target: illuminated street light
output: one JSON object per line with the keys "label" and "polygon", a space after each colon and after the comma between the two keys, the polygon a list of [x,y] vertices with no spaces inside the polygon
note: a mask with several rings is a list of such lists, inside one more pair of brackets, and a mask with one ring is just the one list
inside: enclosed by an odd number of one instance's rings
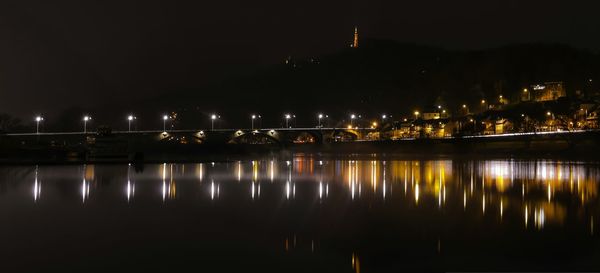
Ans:
{"label": "illuminated street light", "polygon": [[257,116],[253,114],[252,116],[251,114],[251,129],[254,130],[254,121],[257,117]]}
{"label": "illuminated street light", "polygon": [[130,115],[127,117],[128,123],[128,131],[131,132],[131,122],[136,119],[136,117],[132,115]]}
{"label": "illuminated street light", "polygon": [[353,126],[353,121],[356,117],[356,115],[355,114],[351,114],[350,119],[351,117],[351,124],[350,122],[351,126]]}
{"label": "illuminated street light", "polygon": [[35,119],[36,123],[36,133],[39,134],[39,123],[44,120],[43,117],[39,116],[38,115]]}
{"label": "illuminated street light", "polygon": [[285,114],[285,120],[286,128],[289,128],[289,120],[291,117],[291,115],[289,114]]}
{"label": "illuminated street light", "polygon": [[323,127],[321,125],[321,119],[325,116],[322,114],[318,114],[318,126],[319,128]]}
{"label": "illuminated street light", "polygon": [[82,132],[87,133],[87,122],[91,120],[91,117],[86,115],[86,116],[83,117],[84,125],[84,131]]}
{"label": "illuminated street light", "polygon": [[418,119],[419,113],[420,115],[419,111],[415,111],[414,113],[415,117],[415,120]]}
{"label": "illuminated street light", "polygon": [[166,132],[166,121],[170,118],[166,115],[163,115],[163,132]]}
{"label": "illuminated street light", "polygon": [[216,114],[212,114],[211,117],[211,130],[214,130],[214,122],[218,117]]}

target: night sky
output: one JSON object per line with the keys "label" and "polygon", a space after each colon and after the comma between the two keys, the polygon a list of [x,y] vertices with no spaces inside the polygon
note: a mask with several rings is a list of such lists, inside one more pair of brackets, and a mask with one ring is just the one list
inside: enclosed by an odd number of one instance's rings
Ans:
{"label": "night sky", "polygon": [[0,3],[0,111],[28,118],[37,113],[52,113],[73,105],[91,107],[115,101],[134,101],[141,97],[153,97],[175,88],[196,88],[207,82],[233,72],[281,62],[287,55],[306,56],[328,54],[346,46],[352,38],[353,26],[358,25],[362,37],[387,39],[459,49],[475,49],[530,42],[563,43],[595,51],[600,50],[600,1],[509,0],[505,1],[462,0],[396,1],[309,1],[255,1],[241,0],[219,1],[100,1],[45,1],[5,0]]}

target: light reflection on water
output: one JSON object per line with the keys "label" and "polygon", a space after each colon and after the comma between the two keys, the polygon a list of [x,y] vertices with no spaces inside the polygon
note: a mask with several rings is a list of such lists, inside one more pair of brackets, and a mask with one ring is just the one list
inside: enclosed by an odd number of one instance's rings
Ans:
{"label": "light reflection on water", "polygon": [[[354,202],[363,199],[371,200],[412,196],[415,206],[424,205],[423,200],[434,201],[440,209],[451,203],[460,202],[465,210],[471,206],[481,206],[481,213],[498,214],[501,220],[505,213],[521,214],[525,227],[543,228],[545,224],[562,225],[567,215],[567,204],[576,199],[580,203],[574,213],[586,213],[586,207],[597,205],[600,168],[580,163],[549,161],[510,161],[454,162],[450,160],[429,161],[371,160],[315,160],[310,157],[297,157],[292,160],[281,162],[273,160],[254,160],[249,162],[180,164],[165,163],[156,165],[147,165],[143,172],[134,172],[129,163],[121,175],[118,166],[100,166],[116,177],[125,176],[124,198],[131,203],[135,193],[137,179],[151,180],[153,176],[162,183],[160,190],[163,202],[177,198],[177,180],[197,180],[196,187],[202,188],[206,178],[210,181],[209,196],[212,201],[220,195],[220,184],[237,182],[239,187],[248,187],[250,199],[260,199],[261,183],[281,183],[284,199],[296,198],[296,183],[310,184],[319,200],[326,200],[329,194],[330,183],[336,185],[335,189],[347,193]],[[83,203],[90,198],[90,191],[103,187],[96,182],[96,165],[82,165],[79,173],[74,166],[64,167],[65,178],[81,173],[80,195]],[[31,198],[35,202],[42,198],[42,181],[49,180],[44,178],[44,170],[54,168],[47,166],[34,166],[32,173],[33,189]],[[153,181],[147,181],[139,187],[153,187]],[[302,192],[310,197],[312,191]],[[593,215],[589,215],[591,228]],[[52,187],[49,181],[44,187]],[[560,201],[557,196],[563,197]]]}
{"label": "light reflection on water", "polygon": [[[0,204],[5,208],[0,212],[3,222],[14,210],[27,212],[32,209],[26,203],[49,210],[66,206],[87,206],[91,204],[102,204],[111,210],[125,208],[148,212],[176,203],[178,211],[217,209],[211,206],[198,208],[196,204],[258,204],[262,201],[269,210],[287,211],[282,204],[295,205],[294,209],[309,213],[329,205],[349,215],[354,211],[340,208],[360,204],[366,206],[370,214],[377,215],[391,211],[404,221],[412,222],[418,217],[452,219],[445,222],[462,222],[457,229],[469,229],[481,233],[491,226],[502,227],[521,236],[527,232],[542,232],[546,229],[562,231],[562,236],[586,234],[594,239],[594,216],[599,214],[598,193],[600,166],[581,162],[501,160],[473,161],[431,160],[357,160],[351,159],[331,160],[309,156],[297,156],[288,160],[266,159],[246,161],[176,164],[172,163],[148,164],[143,166],[121,165],[43,166],[0,167]],[[317,253],[321,245],[333,244],[338,238],[329,240],[331,229],[320,226],[310,239],[311,253]],[[352,269],[357,270],[359,255],[363,268],[368,265],[372,249],[345,244],[352,258]],[[289,236],[274,238],[283,242],[273,249],[283,246],[286,252],[296,246],[296,234],[291,245]],[[441,252],[443,243],[441,230],[434,236],[436,252]],[[295,228],[278,228],[276,233],[294,233]],[[243,205],[240,213],[254,215],[261,212],[245,210]],[[369,242],[371,236],[360,233],[360,240]],[[343,228],[349,223],[341,221],[336,228]],[[262,225],[246,219],[244,224]],[[143,202],[144,208],[135,207],[136,202]],[[229,210],[219,209],[220,214],[228,214]],[[551,233],[545,240],[554,240]],[[360,247],[363,255],[355,253]],[[95,205],[93,213],[99,213]],[[77,195],[79,202],[73,202]],[[409,233],[415,230],[401,230]]]}

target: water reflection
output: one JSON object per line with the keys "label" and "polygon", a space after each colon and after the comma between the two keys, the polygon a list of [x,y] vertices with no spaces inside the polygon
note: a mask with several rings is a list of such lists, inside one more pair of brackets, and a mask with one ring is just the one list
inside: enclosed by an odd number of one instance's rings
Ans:
{"label": "water reflection", "polygon": [[[78,217],[92,217],[96,209],[107,209],[122,222],[127,222],[129,216],[170,214],[165,219],[190,225],[197,229],[206,228],[216,235],[222,228],[231,232],[235,228],[227,225],[233,222],[243,228],[266,227],[265,233],[275,232],[276,248],[281,252],[283,239],[285,253],[296,253],[303,247],[316,255],[338,247],[329,245],[338,238],[353,248],[342,254],[345,265],[349,267],[348,257],[352,258],[351,270],[365,270],[373,261],[373,255],[364,249],[354,248],[378,240],[394,242],[394,249],[410,243],[414,253],[432,252],[441,255],[457,251],[451,236],[444,232],[446,228],[470,238],[471,233],[490,234],[487,243],[496,243],[512,236],[521,240],[531,235],[553,234],[549,241],[562,242],[583,234],[594,238],[595,220],[599,215],[598,190],[600,178],[600,165],[582,162],[505,160],[488,161],[363,159],[352,158],[333,160],[307,155],[282,160],[271,158],[243,161],[184,164],[171,163],[149,164],[142,168],[130,165],[95,165],[0,167],[0,201],[4,208],[22,208],[33,203],[40,210],[58,211],[73,208],[89,213]],[[314,233],[295,235],[303,226]],[[245,232],[229,236],[245,239]],[[238,221],[226,216],[235,211]],[[436,229],[430,237],[424,236],[432,229]],[[205,221],[218,216],[221,221]],[[124,205],[128,214],[122,215]],[[161,229],[169,228],[166,223]],[[407,234],[405,238],[397,234]]]}
{"label": "water reflection", "polygon": [[[313,187],[316,196],[322,203],[329,195],[331,182],[338,194],[343,194],[345,188],[350,200],[357,201],[362,199],[370,201],[381,199],[396,198],[406,199],[408,193],[417,207],[435,202],[437,208],[442,209],[450,203],[460,203],[465,213],[478,204],[481,214],[495,213],[501,221],[507,213],[511,215],[520,214],[524,227],[542,229],[548,224],[561,225],[571,213],[586,213],[586,207],[597,203],[598,195],[599,166],[572,162],[548,161],[478,161],[454,162],[450,160],[427,161],[373,160],[316,160],[312,157],[296,157],[287,161],[267,160],[239,161],[232,163],[211,163],[209,169],[202,163],[192,165],[165,163],[159,165],[157,177],[161,184],[162,201],[171,200],[178,198],[178,178],[185,180],[190,176],[185,169],[195,169],[194,173],[200,188],[206,175],[210,178],[209,193],[211,201],[219,198],[221,191],[221,182],[227,184],[233,181],[248,185],[251,200],[261,198],[263,182],[280,182],[285,200],[294,200],[298,191],[297,184],[302,183],[302,194],[309,194],[305,189]],[[91,190],[96,187],[96,166],[83,164],[79,188],[82,203],[89,201]],[[138,175],[147,178],[151,173],[134,173],[128,164],[124,174],[126,200],[131,202],[136,192],[136,187],[146,187],[152,184],[152,178],[137,186]],[[43,168],[36,166],[33,172],[33,201],[37,202],[41,195]],[[393,190],[396,185],[403,193],[396,196]],[[589,226],[593,231],[593,219],[589,215]],[[569,200],[578,200],[579,205],[574,207]],[[370,188],[369,192],[364,192],[363,187]]]}
{"label": "water reflection", "polygon": [[39,168],[36,164],[35,169],[35,175],[33,191],[34,202],[37,202],[38,198],[40,198],[41,194],[41,182],[38,177],[39,175]]}

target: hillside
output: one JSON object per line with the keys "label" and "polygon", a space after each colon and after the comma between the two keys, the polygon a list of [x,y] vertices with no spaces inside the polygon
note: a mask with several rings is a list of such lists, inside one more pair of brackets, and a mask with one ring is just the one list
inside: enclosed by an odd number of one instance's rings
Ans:
{"label": "hillside", "polygon": [[413,109],[441,104],[451,109],[464,103],[475,104],[484,99],[492,100],[501,94],[506,98],[517,99],[521,89],[532,84],[547,81],[563,81],[569,93],[580,90],[590,93],[598,90],[597,85],[588,79],[600,79],[600,60],[597,54],[561,45],[519,45],[479,51],[454,51],[422,46],[398,43],[391,41],[366,41],[360,49],[349,48],[333,55],[298,60],[290,59],[289,63],[282,63],[245,76],[232,77],[225,81],[212,84],[204,88],[181,91],[175,97],[171,94],[159,100],[181,110],[216,111],[232,116],[239,115],[243,116],[253,111],[278,116],[287,111],[291,111],[301,116],[313,115],[318,111],[324,111],[335,116],[343,116],[351,111],[373,115],[383,112],[400,115],[411,113]]}

